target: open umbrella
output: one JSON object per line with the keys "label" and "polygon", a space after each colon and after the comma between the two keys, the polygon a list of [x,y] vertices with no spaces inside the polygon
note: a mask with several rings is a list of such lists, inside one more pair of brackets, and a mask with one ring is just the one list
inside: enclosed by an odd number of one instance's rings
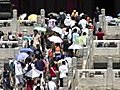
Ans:
{"label": "open umbrella", "polygon": [[16,60],[21,61],[21,60],[25,60],[29,55],[27,53],[21,52],[23,53],[18,53],[20,54],[16,55]]}
{"label": "open umbrella", "polygon": [[62,43],[63,41],[60,37],[56,36],[52,36],[47,39],[50,41],[56,43]]}
{"label": "open umbrella", "polygon": [[19,50],[21,51],[19,52],[29,52],[27,51],[31,52],[35,52],[31,49],[29,48],[23,48]]}
{"label": "open umbrella", "polygon": [[118,13],[117,16],[120,17],[120,13]]}
{"label": "open umbrella", "polygon": [[28,13],[24,13],[18,17],[22,20],[24,20],[26,18],[27,14]]}
{"label": "open umbrella", "polygon": [[72,44],[71,47],[70,45],[68,49],[73,49],[74,50],[78,49],[82,49],[83,47],[79,45],[76,44]]}
{"label": "open umbrella", "polygon": [[61,28],[57,27],[55,27],[51,30],[60,34],[62,34],[62,32],[63,32]]}
{"label": "open umbrella", "polygon": [[40,76],[41,72],[39,70],[35,69],[32,69],[26,73],[25,76],[32,78],[35,78]]}
{"label": "open umbrella", "polygon": [[32,38],[31,36],[23,36],[23,38],[21,39],[29,41],[33,39]]}
{"label": "open umbrella", "polygon": [[37,31],[45,32],[46,30],[46,28],[42,27],[35,27],[34,30],[39,30]]}
{"label": "open umbrella", "polygon": [[36,14],[32,14],[28,16],[28,20],[33,21],[37,21],[37,15]]}
{"label": "open umbrella", "polygon": [[53,15],[54,17],[58,17],[59,15],[58,14],[54,12],[50,12],[48,15],[48,16]]}

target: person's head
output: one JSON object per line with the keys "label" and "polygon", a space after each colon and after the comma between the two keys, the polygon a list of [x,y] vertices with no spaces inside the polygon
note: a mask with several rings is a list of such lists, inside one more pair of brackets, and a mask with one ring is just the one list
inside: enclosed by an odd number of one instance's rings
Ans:
{"label": "person's head", "polygon": [[60,46],[60,43],[56,43],[55,46]]}
{"label": "person's head", "polygon": [[42,78],[42,74],[40,74],[39,78]]}
{"label": "person's head", "polygon": [[96,10],[99,10],[99,7],[96,7]]}
{"label": "person's head", "polygon": [[53,15],[51,13],[49,17],[51,20],[53,17]]}
{"label": "person's head", "polygon": [[8,31],[8,35],[12,35],[12,34],[11,30],[9,33]]}
{"label": "person's head", "polygon": [[26,59],[28,63],[32,62],[32,59],[29,57],[27,58]]}
{"label": "person's head", "polygon": [[40,84],[40,80],[37,80],[37,84]]}
{"label": "person's head", "polygon": [[65,65],[65,61],[62,61],[62,65]]}
{"label": "person's head", "polygon": [[55,65],[54,61],[52,62],[51,63],[51,67],[54,67]]}
{"label": "person's head", "polygon": [[31,54],[29,50],[27,53],[29,56]]}
{"label": "person's head", "polygon": [[56,20],[55,25],[58,26],[58,22]]}
{"label": "person's head", "polygon": [[73,31],[73,32],[77,32],[77,31],[76,27]]}
{"label": "person's head", "polygon": [[83,36],[87,35],[86,34],[86,32],[83,32]]}
{"label": "person's head", "polygon": [[66,28],[66,32],[69,32],[69,28]]}
{"label": "person's head", "polygon": [[36,47],[38,50],[40,48],[39,44],[37,44]]}
{"label": "person's head", "polygon": [[33,40],[31,40],[30,44],[33,45]]}
{"label": "person's head", "polygon": [[98,30],[100,33],[102,30],[102,28],[99,27]]}
{"label": "person's head", "polygon": [[31,81],[32,79],[33,78],[27,77],[27,81]]}
{"label": "person's head", "polygon": [[75,20],[75,17],[72,16],[71,19],[74,20]]}
{"label": "person's head", "polygon": [[48,80],[51,81],[52,81],[52,78],[50,76]]}
{"label": "person's head", "polygon": [[76,10],[73,10],[74,13],[76,13]]}
{"label": "person's head", "polygon": [[35,35],[38,34],[38,30],[34,29],[34,31],[33,31]]}

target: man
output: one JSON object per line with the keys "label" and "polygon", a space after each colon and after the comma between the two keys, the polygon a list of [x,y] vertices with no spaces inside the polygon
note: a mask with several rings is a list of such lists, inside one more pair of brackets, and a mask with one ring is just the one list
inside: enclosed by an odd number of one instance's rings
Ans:
{"label": "man", "polygon": [[84,33],[78,38],[78,44],[82,46],[86,46],[86,38],[87,40],[86,32],[82,32]]}
{"label": "man", "polygon": [[83,15],[81,20],[79,21],[78,25],[81,25],[83,30],[84,29],[87,27],[85,26],[89,24],[88,23],[86,20],[84,15]]}
{"label": "man", "polygon": [[102,28],[98,28],[98,30],[96,34],[97,40],[103,40],[103,36],[105,35],[103,31],[102,33]]}
{"label": "man", "polygon": [[63,80],[66,76],[67,78],[68,73],[68,69],[66,65],[66,62],[64,61],[62,61],[62,64],[59,68],[60,78],[59,76],[60,80],[60,87],[63,87]]}
{"label": "man", "polygon": [[48,90],[57,90],[57,86],[56,85],[54,81],[53,83],[51,76],[49,79],[48,86]]}
{"label": "man", "polygon": [[15,73],[16,85],[21,85],[22,84],[23,85],[24,84],[23,77],[23,71],[20,61],[16,61],[15,59],[14,63],[15,67]]}
{"label": "man", "polygon": [[41,42],[40,37],[39,33],[38,35],[38,30],[34,30],[33,41],[33,46],[36,47],[38,43],[39,46],[40,44],[40,40]]}
{"label": "man", "polygon": [[77,39],[79,36],[78,32],[77,34],[77,30],[76,27],[73,31],[72,37],[72,41],[75,45],[77,43]]}

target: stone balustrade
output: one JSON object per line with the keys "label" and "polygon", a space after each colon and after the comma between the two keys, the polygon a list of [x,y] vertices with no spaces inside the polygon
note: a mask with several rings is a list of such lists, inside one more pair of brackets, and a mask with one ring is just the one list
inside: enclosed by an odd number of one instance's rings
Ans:
{"label": "stone balustrade", "polygon": [[[112,55],[112,56],[116,55],[120,55],[120,41],[118,40],[94,40],[93,43],[93,55],[100,55],[98,56],[105,55]],[[103,52],[104,52],[104,53],[103,54]]]}
{"label": "stone balustrade", "polygon": [[17,45],[19,44],[18,41],[0,41],[0,45],[4,44],[8,45],[8,48],[0,48],[0,53],[1,51],[0,55],[0,59],[3,59],[14,58],[14,57],[18,51],[20,49],[18,48],[12,48],[13,43],[14,44],[18,44]]}
{"label": "stone balustrade", "polygon": [[[86,69],[82,70],[77,70],[76,75],[75,73],[75,78],[77,78],[73,81],[78,82],[78,90],[92,90],[90,89],[95,90],[106,90],[106,88],[111,88],[108,90],[120,89],[119,84],[120,86],[120,77],[115,75],[118,75],[116,74],[120,75],[120,70],[113,70],[113,76],[112,74],[113,78],[112,76],[111,81],[109,81],[110,72],[108,73],[107,71],[109,70],[105,69]],[[111,83],[113,84],[110,84]]]}
{"label": "stone balustrade", "polygon": [[[37,21],[25,20],[18,20],[17,14],[17,10],[15,8],[13,11],[13,18],[9,20],[0,20],[0,30],[4,32],[5,33],[10,32],[8,31],[12,31],[14,33],[24,32],[25,29],[27,32],[27,34],[31,34],[33,32],[34,26],[35,24],[39,24],[39,21],[41,25],[44,26],[45,26],[45,18],[46,20],[45,15],[45,10],[43,9],[42,8],[40,14],[42,15],[38,15],[38,19],[37,17],[38,20]],[[40,18],[41,17],[43,18]]]}

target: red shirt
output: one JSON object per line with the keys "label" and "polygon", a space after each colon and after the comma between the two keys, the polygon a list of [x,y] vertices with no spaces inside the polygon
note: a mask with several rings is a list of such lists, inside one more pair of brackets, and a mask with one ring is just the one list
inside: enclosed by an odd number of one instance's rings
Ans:
{"label": "red shirt", "polygon": [[26,90],[33,90],[34,80],[28,80],[26,84],[27,84]]}
{"label": "red shirt", "polygon": [[96,33],[97,39],[98,40],[103,40],[103,36],[106,35],[102,32],[98,32]]}
{"label": "red shirt", "polygon": [[50,76],[52,77],[56,77],[56,70],[57,70],[55,66],[54,67],[50,67]]}

